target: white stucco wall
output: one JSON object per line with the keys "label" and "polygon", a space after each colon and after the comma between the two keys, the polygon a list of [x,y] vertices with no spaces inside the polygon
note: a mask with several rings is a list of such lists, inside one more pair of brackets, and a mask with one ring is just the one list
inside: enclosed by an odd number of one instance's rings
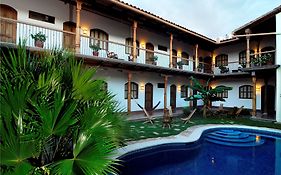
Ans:
{"label": "white stucco wall", "polygon": [[[157,73],[145,72],[132,72],[132,82],[138,83],[139,90],[138,99],[132,100],[131,107],[132,111],[140,111],[141,109],[137,106],[135,102],[136,102],[143,106],[145,105],[145,90],[140,89],[142,85],[144,87],[146,83],[151,83],[153,86],[153,107],[160,101],[161,101],[160,105],[156,109],[164,109],[164,88],[158,88],[157,85],[159,83],[164,83],[164,79],[161,75]],[[125,93],[124,92],[124,86],[127,81],[127,71],[117,69],[105,68],[99,68],[97,72],[96,77],[103,78],[108,84],[108,91],[115,95],[115,100],[119,102],[121,108],[127,110],[127,99],[124,98]],[[183,77],[168,77],[167,94],[167,105],[170,105],[170,87],[172,84],[176,85],[177,89],[176,103],[176,107],[182,107],[189,106],[189,102],[185,101],[184,98],[180,98],[180,86],[185,84],[187,82],[187,78]]]}

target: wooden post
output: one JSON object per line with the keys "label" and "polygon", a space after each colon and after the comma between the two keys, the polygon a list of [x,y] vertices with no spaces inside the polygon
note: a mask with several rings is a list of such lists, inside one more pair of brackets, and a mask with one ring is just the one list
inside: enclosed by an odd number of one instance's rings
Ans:
{"label": "wooden post", "polygon": [[253,90],[252,105],[252,116],[256,116],[256,77],[255,72],[252,72],[252,82]]}
{"label": "wooden post", "polygon": [[[193,101],[189,101],[190,109],[193,107]],[[193,91],[190,87],[190,90],[189,95],[192,96],[193,95]],[[192,87],[193,83],[191,79],[190,78],[189,82]]]}
{"label": "wooden post", "polygon": [[[250,36],[246,36],[247,47],[246,50],[246,67],[249,68],[250,66]],[[248,35],[252,32],[251,31],[250,29],[246,29],[245,31],[246,35]]]}
{"label": "wooden post", "polygon": [[136,39],[137,41],[136,37],[137,39],[137,21],[134,21],[133,24],[133,54],[132,52],[133,56],[133,62],[136,62],[137,54],[137,44]]}
{"label": "wooden post", "polygon": [[214,52],[212,52],[211,55],[212,59],[211,64],[211,73],[213,73],[214,75],[215,67],[215,63]]}
{"label": "wooden post", "polygon": [[198,72],[198,68],[197,70],[199,64],[198,53],[198,44],[196,44],[195,47],[195,72]]}
{"label": "wooden post", "polygon": [[168,77],[166,74],[164,77],[164,116],[167,108],[167,87]]}
{"label": "wooden post", "polygon": [[173,47],[173,34],[170,34],[170,43],[169,58],[169,68],[173,68],[173,55],[172,51]]}
{"label": "wooden post", "polygon": [[264,110],[262,115],[265,116],[269,115],[268,114],[268,108],[267,104],[268,94],[268,77],[265,77],[264,80],[264,103],[262,105],[264,106]]}
{"label": "wooden post", "polygon": [[128,84],[127,91],[128,89],[127,94],[127,109],[128,115],[131,111],[131,85],[132,73],[130,72],[128,72]]}
{"label": "wooden post", "polygon": [[75,44],[75,49],[76,53],[80,53],[80,14],[82,7],[82,1],[78,0],[76,2],[76,29]]}

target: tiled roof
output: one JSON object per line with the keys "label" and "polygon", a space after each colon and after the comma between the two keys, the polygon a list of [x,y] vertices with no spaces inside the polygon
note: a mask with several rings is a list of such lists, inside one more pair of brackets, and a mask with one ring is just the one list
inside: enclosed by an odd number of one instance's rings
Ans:
{"label": "tiled roof", "polygon": [[134,9],[138,10],[147,14],[147,16],[151,16],[157,18],[158,18],[159,21],[163,21],[173,26],[177,26],[180,29],[184,31],[194,35],[197,36],[201,37],[201,38],[213,43],[216,43],[216,41],[208,37],[193,31],[182,26],[171,21],[165,19],[148,11],[145,10],[133,5],[120,0],[110,0],[113,2],[118,2],[130,7],[134,8]]}

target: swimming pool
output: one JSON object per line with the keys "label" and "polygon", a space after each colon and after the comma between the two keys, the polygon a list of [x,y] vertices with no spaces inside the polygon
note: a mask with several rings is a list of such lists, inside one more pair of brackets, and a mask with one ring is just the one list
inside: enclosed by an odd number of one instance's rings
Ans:
{"label": "swimming pool", "polygon": [[125,154],[120,157],[122,166],[118,167],[122,175],[281,175],[281,133],[249,129],[235,128],[218,128],[205,130],[200,138],[196,141],[188,143],[168,143],[149,147],[132,151]]}

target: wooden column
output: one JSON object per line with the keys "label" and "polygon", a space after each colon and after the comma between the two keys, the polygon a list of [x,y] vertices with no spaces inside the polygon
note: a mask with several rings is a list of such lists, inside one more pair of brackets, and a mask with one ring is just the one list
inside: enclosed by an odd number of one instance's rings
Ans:
{"label": "wooden column", "polygon": [[173,55],[172,51],[173,47],[173,34],[170,34],[170,43],[169,58],[169,68],[173,68]]}
{"label": "wooden column", "polygon": [[133,62],[136,62],[137,54],[137,41],[136,43],[137,37],[137,21],[134,21],[133,24],[133,54],[132,52],[133,56]]}
{"label": "wooden column", "polygon": [[75,49],[76,53],[80,53],[80,14],[82,7],[82,1],[78,0],[76,2],[76,29],[75,44]]}
{"label": "wooden column", "polygon": [[211,70],[214,75],[215,67],[215,63],[214,52],[212,52],[211,55],[212,60],[211,63]]}
{"label": "wooden column", "polygon": [[197,69],[199,64],[198,53],[198,44],[196,44],[195,47],[195,71],[197,72],[199,70]]}
{"label": "wooden column", "polygon": [[[249,68],[250,66],[250,36],[246,36],[247,47],[246,50],[246,67]],[[248,35],[252,32],[251,31],[250,29],[246,29],[245,31],[246,35]]]}
{"label": "wooden column", "polygon": [[128,115],[131,111],[131,85],[132,73],[130,72],[128,72],[128,84],[127,91],[128,89],[127,94],[127,109]]}
{"label": "wooden column", "polygon": [[255,72],[252,72],[252,82],[253,90],[252,105],[252,116],[256,116],[256,77]]}
{"label": "wooden column", "polygon": [[166,75],[164,75],[164,116],[167,108],[167,88],[168,76]]}
{"label": "wooden column", "polygon": [[[189,96],[192,96],[193,95],[193,91],[190,87],[189,90],[190,88]],[[189,101],[190,109],[193,107],[193,101]],[[189,83],[192,87],[193,83],[191,79],[190,78]]]}
{"label": "wooden column", "polygon": [[268,114],[268,107],[267,103],[268,95],[268,77],[265,77],[264,80],[264,98],[263,96],[264,100],[264,103],[262,105],[264,106],[264,110],[262,115],[265,116],[269,115]]}

